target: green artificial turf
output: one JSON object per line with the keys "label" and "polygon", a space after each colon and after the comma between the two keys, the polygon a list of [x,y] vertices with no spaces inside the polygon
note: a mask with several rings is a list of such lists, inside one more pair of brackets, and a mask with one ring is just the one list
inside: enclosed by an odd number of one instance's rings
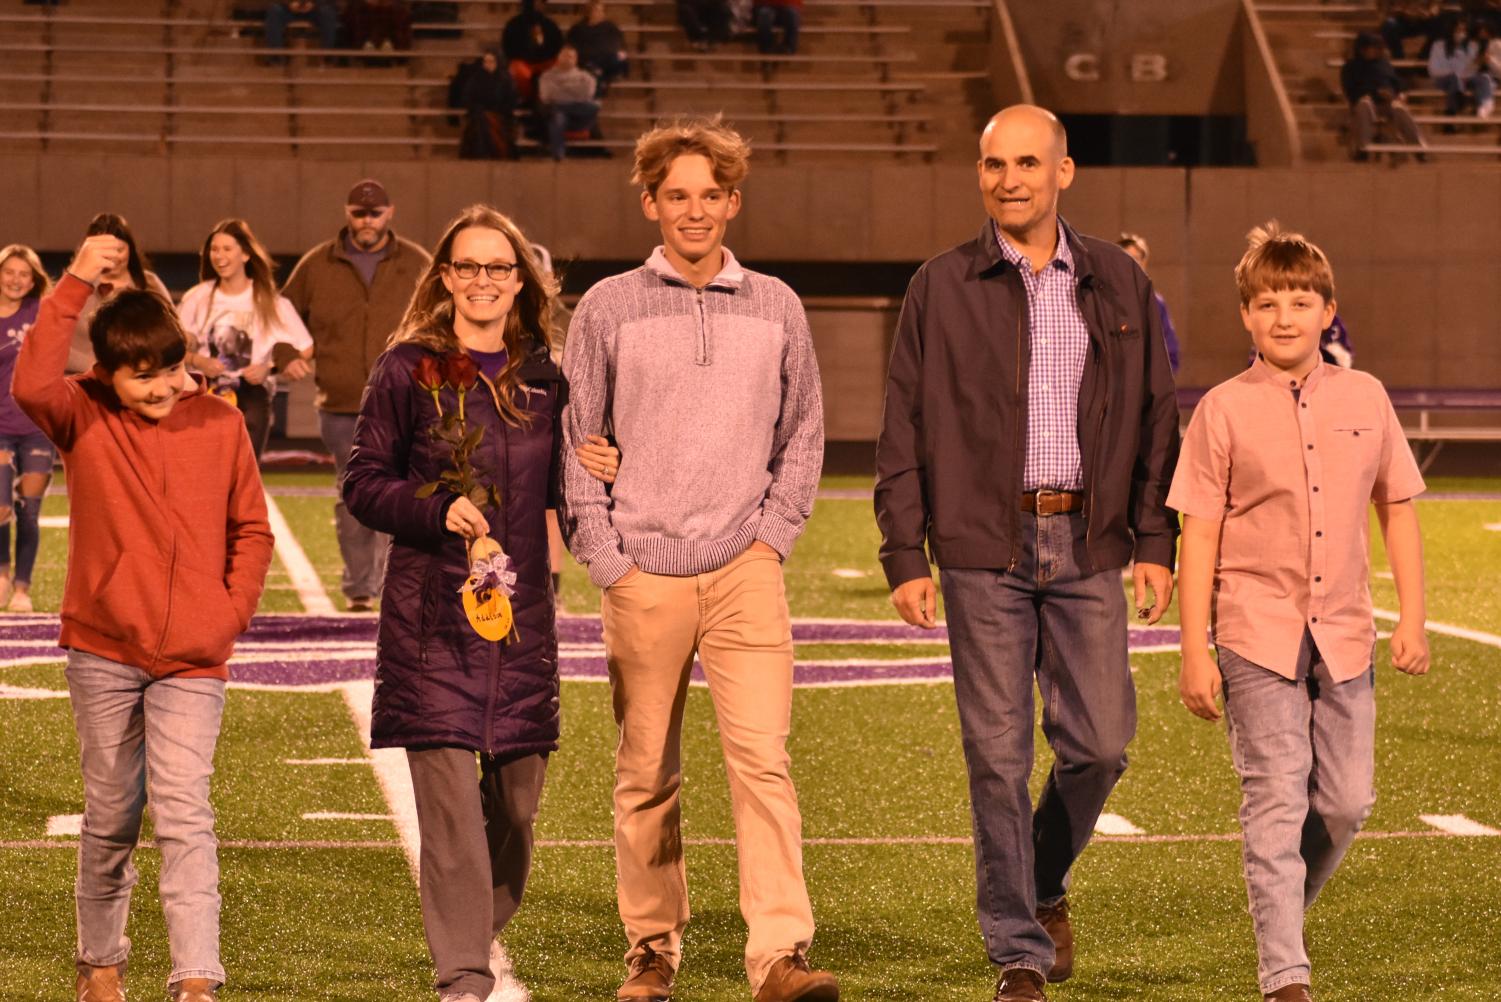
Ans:
{"label": "green artificial turf", "polygon": [[[223,870],[225,1002],[433,1000],[416,890],[389,822],[304,820],[314,811],[384,814],[390,811],[368,765],[288,766],[286,758],[361,758],[360,740],[340,694],[234,690],[230,692],[214,787]],[[800,689],[795,700],[790,748],[804,821],[806,875],[819,927],[812,959],[840,973],[847,1001],[958,1002],[988,998],[994,984],[977,928],[965,774],[952,688],[949,684]],[[1501,647],[1432,633],[1433,674],[1413,680],[1389,668],[1385,643],[1378,644],[1377,804],[1366,830],[1410,836],[1360,839],[1310,915],[1307,930],[1320,1002],[1367,1002],[1390,997],[1501,999],[1501,959],[1494,942],[1501,919],[1501,838],[1435,837],[1419,814],[1460,814],[1501,829]],[[1255,998],[1255,956],[1236,841],[1191,839],[1236,834],[1239,794],[1222,728],[1192,718],[1178,703],[1174,654],[1133,654],[1140,720],[1130,766],[1107,807],[1153,835],[1191,837],[1167,842],[1096,841],[1076,869],[1071,895],[1080,951],[1076,978],[1048,993],[1061,1002],[1143,999],[1188,1002]],[[537,831],[540,844],[526,903],[506,939],[536,1002],[609,1001],[619,980],[625,941],[615,910],[613,856],[608,845],[553,845],[610,840],[614,731],[607,685],[575,680],[563,683],[563,743],[551,760]],[[699,841],[732,838],[734,830],[710,693],[697,685],[689,693],[684,730],[683,816],[693,909],[678,997],[683,1002],[744,1002],[735,850]],[[72,849],[0,847],[0,902],[16,920],[0,925],[0,1001],[66,997],[70,985]],[[48,817],[81,809],[75,745],[66,699],[0,702],[0,841],[40,841]],[[891,620],[868,500],[823,500],[786,569],[793,615]],[[1501,571],[1500,501],[1423,502],[1430,620],[1501,633],[1494,583]],[[154,894],[158,854],[143,849],[132,925],[135,998],[156,998],[167,965],[164,928]],[[277,501],[332,596],[339,592],[331,497],[277,496]],[[804,644],[803,660],[935,657],[944,645]],[[36,584],[40,607],[60,596],[64,530],[47,530]],[[62,689],[57,665],[0,667],[3,684]],[[598,596],[569,560],[563,597],[572,612],[594,611]],[[1373,592],[1378,607],[1395,608],[1395,596],[1373,524]],[[380,848],[239,847],[240,841],[307,842],[332,839],[390,843]],[[294,592],[271,587],[262,609],[297,608]],[[273,473],[272,489],[332,482]],[[1039,732],[1034,792],[1048,761]],[[898,844],[911,838],[961,839],[960,844]],[[877,845],[824,844],[823,839],[874,839]],[[66,513],[66,498],[50,497],[47,514]],[[834,569],[865,571],[865,577],[835,577]]]}

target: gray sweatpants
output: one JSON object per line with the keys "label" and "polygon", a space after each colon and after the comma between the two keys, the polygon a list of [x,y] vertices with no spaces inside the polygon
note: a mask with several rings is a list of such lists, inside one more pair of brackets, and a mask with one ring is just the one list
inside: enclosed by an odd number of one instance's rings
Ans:
{"label": "gray sweatpants", "polygon": [[484,1000],[495,986],[489,963],[490,940],[503,930],[519,908],[531,863],[534,821],[545,775],[546,755],[536,754],[506,761],[487,756],[459,748],[407,749],[421,837],[420,894],[425,933],[437,973],[436,987],[440,996],[469,993]]}

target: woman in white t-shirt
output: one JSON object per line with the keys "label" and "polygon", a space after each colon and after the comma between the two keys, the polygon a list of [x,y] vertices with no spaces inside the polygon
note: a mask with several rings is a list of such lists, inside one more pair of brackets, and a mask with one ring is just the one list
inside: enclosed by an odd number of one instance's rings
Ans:
{"label": "woman in white t-shirt", "polygon": [[184,327],[193,340],[188,363],[207,377],[214,392],[233,400],[244,415],[256,457],[260,457],[269,434],[271,406],[279,378],[295,381],[307,376],[314,343],[291,302],[277,294],[272,259],[243,219],[227,219],[217,224],[206,239],[200,255],[200,282],[184,295],[178,309]]}

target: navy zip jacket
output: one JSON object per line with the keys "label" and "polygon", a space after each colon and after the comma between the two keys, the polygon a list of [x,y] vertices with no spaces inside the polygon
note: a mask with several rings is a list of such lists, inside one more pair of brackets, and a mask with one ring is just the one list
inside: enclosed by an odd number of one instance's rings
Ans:
{"label": "navy zip jacket", "polygon": [[[880,556],[890,587],[931,574],[925,544],[939,567],[1010,569],[1019,554],[1030,340],[1027,296],[1021,275],[1003,258],[988,218],[977,237],[926,262],[912,279],[900,315],[890,362],[883,426],[877,449],[876,517],[882,537]],[[1096,573],[1124,566],[1131,559],[1173,567],[1179,520],[1165,503],[1180,445],[1174,382],[1150,280],[1123,250],[1105,241],[1079,235],[1065,224],[1062,228],[1076,263],[1078,302],[1091,339],[1079,389],[1077,426],[1086,499],[1087,563]]]}
{"label": "navy zip jacket", "polygon": [[[342,491],[349,510],[365,525],[393,537],[382,595],[372,727],[372,747],[457,746],[507,758],[556,749],[559,732],[558,662],[545,513],[557,498],[560,416],[565,391],[560,371],[540,346],[522,366],[518,405],[535,417],[529,426],[507,425],[484,378],[466,395],[466,420],[485,429],[474,459],[483,481],[495,483],[501,495],[501,509],[482,508],[494,537],[511,557],[518,577],[512,602],[518,639],[508,644],[485,641],[469,625],[459,592],[469,573],[465,542],[442,524],[454,496],[441,489],[429,498],[417,498],[418,489],[452,466],[449,447],[427,433],[439,420],[432,396],[412,378],[418,360],[437,353],[416,343],[391,346],[375,363],[362,403]],[[446,385],[441,392],[444,414],[457,407],[456,391]]]}

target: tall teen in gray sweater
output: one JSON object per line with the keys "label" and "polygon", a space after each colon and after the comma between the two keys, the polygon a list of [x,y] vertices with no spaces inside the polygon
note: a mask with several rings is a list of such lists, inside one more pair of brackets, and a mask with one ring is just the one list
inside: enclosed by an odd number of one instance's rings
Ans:
{"label": "tall teen in gray sweater", "polygon": [[680,832],[680,734],[689,672],[697,654],[713,694],[730,781],[740,863],[740,900],[747,925],[746,970],[756,1002],[835,1002],[838,980],[805,961],[815,926],[802,872],[800,817],[786,749],[791,710],[793,651],[781,567],[811,512],[821,468],[823,440],[820,384],[809,330],[801,305],[786,284],[742,267],[722,244],[726,223],[738,213],[749,151],[743,139],[716,121],[659,126],[637,141],[634,181],[643,185],[642,211],[661,228],[663,243],[642,267],[599,283],[581,300],[571,323],[564,363],[572,397],[564,416],[565,445],[575,449],[593,437],[613,432],[622,453],[611,491],[578,464],[566,463],[564,535],[603,593],[604,636],[620,739],[614,805],[619,905],[630,948],[619,1002],[670,1000],[689,911]]}

